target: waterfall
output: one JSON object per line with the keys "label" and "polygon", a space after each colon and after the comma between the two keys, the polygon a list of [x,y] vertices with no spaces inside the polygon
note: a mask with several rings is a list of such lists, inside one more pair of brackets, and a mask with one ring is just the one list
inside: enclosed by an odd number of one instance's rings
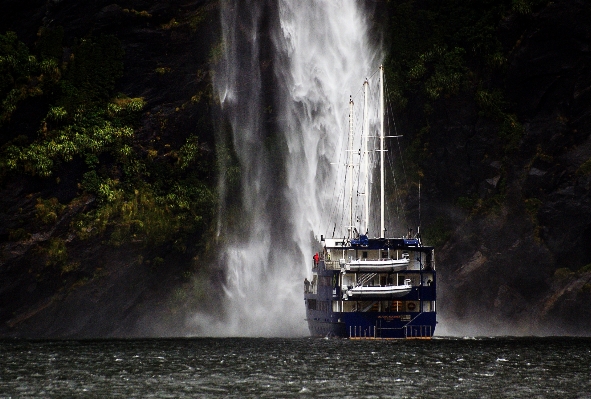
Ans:
{"label": "waterfall", "polygon": [[[225,268],[225,308],[221,319],[202,318],[201,330],[204,335],[279,336],[307,336],[303,295],[303,279],[311,274],[312,254],[320,249],[318,239],[320,234],[327,234],[330,207],[333,201],[335,179],[344,179],[344,165],[338,165],[338,153],[347,137],[348,96],[361,85],[365,76],[378,66],[380,55],[369,39],[368,25],[362,3],[354,0],[313,0],[302,2],[290,0],[222,0],[223,58],[214,74],[214,86],[232,132],[232,143],[237,155],[240,169],[240,226],[229,226],[224,217],[228,209],[222,204],[219,234],[223,237],[224,247],[220,259]],[[221,198],[226,195],[227,185],[222,175],[220,182]]]}

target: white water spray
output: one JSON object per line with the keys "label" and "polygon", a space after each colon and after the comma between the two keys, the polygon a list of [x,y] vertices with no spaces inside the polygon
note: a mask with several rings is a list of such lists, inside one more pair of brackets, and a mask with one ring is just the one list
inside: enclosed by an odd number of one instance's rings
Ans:
{"label": "white water spray", "polygon": [[[215,77],[215,84],[224,112],[232,126],[234,147],[240,161],[245,230],[246,234],[226,237],[227,246],[223,251],[222,261],[226,268],[226,308],[222,320],[206,323],[196,321],[205,335],[278,336],[307,335],[303,294],[303,279],[310,274],[313,253],[319,250],[319,244],[313,237],[326,233],[336,180],[344,181],[345,165],[338,165],[338,151],[347,140],[349,95],[359,87],[366,75],[379,65],[379,54],[369,41],[367,21],[356,0],[313,0],[307,1],[279,0],[277,4],[258,1],[235,1],[223,0],[221,4],[224,41],[224,60]],[[274,98],[272,107],[264,107],[265,96]],[[230,231],[222,218],[220,231],[222,235]],[[273,116],[272,130],[266,120],[269,113]],[[272,88],[266,74],[272,74]],[[282,164],[277,171],[277,158]]]}

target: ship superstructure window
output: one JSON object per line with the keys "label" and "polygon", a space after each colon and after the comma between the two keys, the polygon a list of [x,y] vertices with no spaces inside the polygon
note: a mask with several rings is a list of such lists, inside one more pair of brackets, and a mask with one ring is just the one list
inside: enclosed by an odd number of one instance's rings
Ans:
{"label": "ship superstructure window", "polygon": [[362,251],[362,257],[363,259],[367,259],[368,257],[368,252],[366,251]]}
{"label": "ship superstructure window", "polygon": [[353,274],[346,274],[342,276],[342,286],[344,287],[351,286],[355,284],[355,275]]}

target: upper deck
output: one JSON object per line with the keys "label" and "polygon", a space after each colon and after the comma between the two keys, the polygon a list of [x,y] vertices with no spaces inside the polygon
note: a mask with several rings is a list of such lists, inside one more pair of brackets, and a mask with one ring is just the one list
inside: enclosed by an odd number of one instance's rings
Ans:
{"label": "upper deck", "polygon": [[[343,238],[337,239],[331,238],[324,239],[324,249],[321,257],[327,270],[334,270],[347,269],[352,265],[367,264],[379,264],[389,260],[394,260],[397,268],[405,264],[405,270],[435,270],[434,248],[430,246],[422,246],[419,239],[395,238],[377,238],[369,239],[362,235],[361,238],[349,240]],[[367,271],[371,271],[376,268],[367,267]]]}

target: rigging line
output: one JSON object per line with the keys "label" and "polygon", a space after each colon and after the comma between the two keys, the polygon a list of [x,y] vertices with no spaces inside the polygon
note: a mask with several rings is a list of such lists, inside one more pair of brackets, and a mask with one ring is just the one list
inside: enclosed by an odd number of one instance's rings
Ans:
{"label": "rigging line", "polygon": [[361,85],[361,86],[357,91],[356,93],[351,96],[352,101],[353,99],[354,104],[357,104],[357,101],[356,101],[358,97],[363,90],[363,85]]}
{"label": "rigging line", "polygon": [[[335,223],[339,222],[339,228],[343,230],[343,225],[347,207],[347,200],[348,196],[347,191],[347,183],[348,179],[353,179],[353,177],[348,175],[346,168],[343,174],[345,174],[344,179],[345,184],[342,183],[340,193],[338,200],[334,204],[334,211]],[[339,213],[340,215],[340,222],[338,218]]]}
{"label": "rigging line", "polygon": [[337,198],[335,195],[338,183],[338,179],[335,179],[335,186],[333,192],[333,199],[331,207],[331,210],[329,218],[327,222],[328,224],[325,230],[324,231],[326,232],[334,222],[335,223],[338,221],[337,210],[341,201],[344,201],[344,187],[342,194],[339,190],[339,194]]}
{"label": "rigging line", "polygon": [[[339,181],[335,175],[334,183],[332,201],[330,216],[329,220],[329,224],[332,224],[333,220],[336,222],[337,216],[337,211],[341,198],[340,193],[338,198],[335,200],[334,192],[336,193]],[[342,150],[338,150],[339,156],[337,164],[341,166],[341,159],[343,152]],[[346,145],[346,141],[341,140],[341,146]],[[337,176],[339,172],[338,166],[337,166],[336,171]],[[342,177],[346,182],[346,174]]]}
{"label": "rigging line", "polygon": [[[345,186],[343,186],[343,188],[339,195],[334,208],[335,212],[333,213],[334,219],[334,223],[333,238],[334,236],[334,229],[335,231],[338,223],[339,228],[342,228],[342,225],[344,216],[344,212],[340,212],[340,222],[336,211],[337,207],[338,209],[338,204],[340,204],[342,199],[344,205],[345,190]],[[333,220],[331,215],[331,217],[331,223]]]}
{"label": "rigging line", "polygon": [[[362,80],[364,83],[367,79],[368,82],[371,81],[374,76],[379,72],[379,68],[377,69],[372,68],[374,71],[370,76],[363,79],[359,79]],[[363,91],[363,84],[361,84],[361,87],[355,93],[352,97],[355,100],[360,93],[361,92]]]}
{"label": "rigging line", "polygon": [[[334,217],[336,224],[338,206],[340,202],[340,197],[335,201],[333,199],[328,219],[328,224],[324,231],[327,232],[331,225]],[[347,140],[339,140],[341,143],[341,148],[337,149],[338,155],[338,161],[336,165],[341,165],[342,158],[344,151],[341,150],[343,145],[347,146]],[[336,177],[334,180],[333,195],[331,198],[335,199],[335,194],[337,191],[338,184],[338,180]],[[343,191],[346,186],[346,178],[347,174],[345,169],[345,177],[344,175],[345,183],[343,186]],[[348,118],[347,112],[344,112],[345,116],[342,116],[342,119],[347,120]],[[338,166],[337,166],[335,173],[338,176]],[[347,126],[347,123],[344,123],[343,126]],[[343,194],[343,204],[344,202],[344,192]]]}
{"label": "rigging line", "polygon": [[392,158],[389,159],[390,173],[392,174],[394,183],[394,193],[396,208],[396,214],[398,219],[400,220],[401,209],[404,209],[403,203],[402,199],[400,195],[400,191],[398,187],[398,183],[396,179],[394,162]]}
{"label": "rigging line", "polygon": [[[345,216],[345,209],[349,208],[352,204],[348,204],[346,190],[347,185],[346,182],[350,179],[355,180],[354,172],[355,174],[354,165],[348,166],[348,161],[342,163],[341,159],[343,155],[348,153],[348,151],[343,151],[342,146],[349,148],[350,140],[349,134],[346,134],[347,140],[341,140],[341,150],[339,150],[339,160],[338,165],[345,165],[344,172],[344,178],[345,184],[343,184],[342,197],[339,194],[339,198],[335,201],[333,201],[332,211],[330,215],[330,221],[338,222],[338,211],[340,208],[341,220],[340,227],[343,228],[343,220]],[[353,123],[354,127],[359,125],[359,113],[354,112],[353,119],[354,117]],[[348,112],[343,112],[343,119],[348,119],[349,117]],[[338,179],[335,179],[335,190],[338,183]],[[347,123],[343,123],[343,127],[349,125],[348,121]],[[354,130],[358,130],[358,128],[354,128]],[[347,226],[350,225],[348,221]]]}
{"label": "rigging line", "polygon": [[[368,82],[371,82],[373,77],[380,71],[378,70],[380,69],[370,68],[375,71],[368,77],[364,78],[366,79],[361,79],[364,83],[367,79]],[[356,104],[355,98],[356,99],[358,97],[363,90],[363,84],[361,84],[361,85],[357,91],[352,96],[352,98]]]}
{"label": "rigging line", "polygon": [[[332,203],[331,210],[329,211],[328,224],[332,224],[333,219],[336,222],[339,204],[345,205],[346,197],[345,189],[343,189],[342,194]],[[347,178],[356,179],[357,181],[357,193],[359,194],[361,171],[359,170],[355,171],[355,167],[351,166],[351,173],[348,172],[349,167],[345,167],[345,183],[342,187],[346,187]],[[357,128],[356,129],[358,132],[360,121],[359,117],[360,113],[355,113],[354,120],[354,124]],[[376,85],[377,83],[373,82],[373,78],[379,71],[379,69],[375,69],[373,73],[366,79]],[[355,94],[350,97],[355,100],[360,94],[363,89],[363,85],[361,85]],[[335,179],[335,185],[333,189],[333,198],[335,198],[335,194],[337,191],[336,187],[339,179]],[[339,151],[339,165],[341,162],[343,151]],[[345,215],[343,211],[341,213],[341,225]],[[362,154],[362,156],[368,156],[368,162],[373,157],[369,157],[369,154]],[[341,146],[349,143],[343,140]],[[359,204],[355,202],[354,207],[358,208]],[[370,86],[371,93],[376,93]],[[371,160],[373,166],[375,159]],[[354,219],[359,219],[358,214]],[[374,139],[374,149],[375,147],[375,137]],[[369,193],[365,194],[369,196]],[[342,208],[345,209],[344,205]],[[350,173],[350,177],[348,177]],[[377,107],[376,112],[377,114]],[[338,175],[338,168],[337,173]]]}
{"label": "rigging line", "polygon": [[[403,158],[400,144],[400,140],[398,136],[396,122],[394,117],[394,113],[391,102],[388,102],[388,109],[391,115],[391,118],[388,118],[388,126],[390,122],[390,119],[392,119],[395,134],[399,152],[402,168],[406,186],[408,187],[408,180],[405,168],[404,158]],[[387,83],[384,77],[384,85],[386,86],[385,90],[389,93],[389,88],[387,87]]]}
{"label": "rigging line", "polygon": [[[394,201],[396,209],[396,215],[398,220],[402,219],[401,218],[401,213],[403,212],[404,208],[403,202],[400,194],[400,190],[398,185],[398,181],[396,178],[394,161],[393,157],[389,157],[388,160],[390,172],[392,176],[394,183]],[[397,131],[397,127],[395,121],[394,114],[391,102],[388,101],[388,113],[391,117],[386,119],[388,125],[388,129],[390,129],[390,122],[392,119],[394,134],[397,140],[397,144],[399,151],[399,156],[402,168],[404,179],[406,183],[406,187],[408,187],[408,181],[405,168],[404,159],[402,155],[400,143],[400,139]],[[385,90],[389,93],[386,82],[384,79]],[[389,99],[389,96],[385,97]]]}
{"label": "rigging line", "polygon": [[[339,226],[341,230],[342,231],[347,229],[343,229],[345,214],[345,212],[343,211],[339,213],[341,214],[341,216],[339,224]],[[346,192],[346,186],[343,186],[343,191],[342,189],[343,195],[343,204],[345,204],[346,199],[346,195],[345,190]],[[335,227],[337,222],[335,220]],[[344,211],[344,206],[343,209]],[[333,236],[334,238],[334,233]],[[346,236],[346,233],[345,234]]]}
{"label": "rigging line", "polygon": [[366,79],[370,80],[379,72],[379,68],[371,68],[375,71]]}

